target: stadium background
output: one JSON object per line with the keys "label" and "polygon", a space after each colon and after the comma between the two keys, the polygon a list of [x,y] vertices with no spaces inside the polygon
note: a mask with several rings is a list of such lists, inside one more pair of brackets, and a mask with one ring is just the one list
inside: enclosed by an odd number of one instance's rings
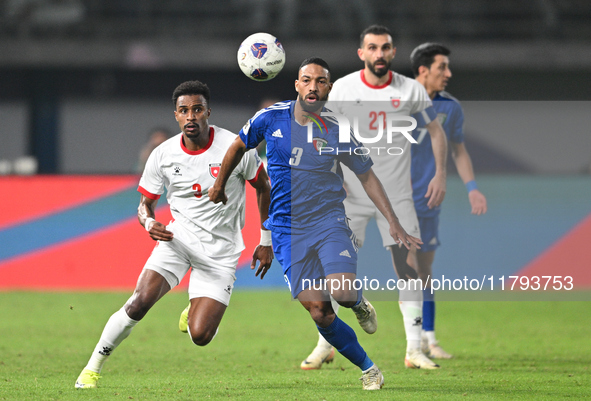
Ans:
{"label": "stadium background", "polygon": [[[437,255],[434,270],[451,278],[517,274],[573,275],[576,290],[591,287],[589,268],[591,229],[591,141],[587,121],[591,85],[586,84],[591,70],[591,4],[584,1],[442,1],[397,2],[381,1],[199,1],[4,0],[0,2],[0,171],[0,257],[0,289],[131,289],[153,244],[137,224],[135,214],[139,198],[134,170],[140,148],[151,128],[162,125],[177,133],[170,100],[172,90],[183,80],[200,79],[212,89],[212,123],[237,131],[265,99],[292,99],[298,62],[311,55],[320,55],[332,65],[334,78],[363,67],[356,55],[359,31],[374,21],[391,27],[398,50],[392,69],[410,76],[408,57],[413,47],[425,41],[439,41],[452,48],[451,65],[454,75],[447,89],[462,101],[466,115],[466,141],[473,160],[479,186],[489,199],[489,214],[479,217],[470,216],[466,193],[451,164],[448,193],[441,221],[443,245]],[[265,84],[245,79],[236,66],[236,51],[243,38],[256,31],[272,32],[282,41],[287,53],[287,66],[277,78]],[[361,253],[360,274],[370,266],[379,266],[387,275],[392,266],[373,225]],[[253,278],[244,252],[237,287],[284,286],[278,265],[263,282]],[[249,248],[259,242],[255,216],[249,214],[245,236]],[[16,175],[31,155],[39,163],[36,175]],[[168,212],[162,206],[157,213],[160,220]]]}

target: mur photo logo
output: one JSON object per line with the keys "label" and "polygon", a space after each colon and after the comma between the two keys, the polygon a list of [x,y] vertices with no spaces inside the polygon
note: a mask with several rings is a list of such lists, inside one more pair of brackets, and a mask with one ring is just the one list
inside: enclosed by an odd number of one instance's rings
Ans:
{"label": "mur photo logo", "polygon": [[[343,150],[327,146],[328,141],[320,136],[314,136],[314,126],[318,127],[320,133],[325,135],[328,131],[327,125],[322,117],[326,117],[339,127],[339,143],[353,143],[354,147],[349,152],[364,156],[386,154],[394,156],[403,155],[404,149],[398,146],[377,146],[385,144],[390,145],[394,142],[393,139],[395,135],[402,135],[410,144],[415,144],[418,142],[412,137],[411,132],[417,127],[417,123],[416,119],[410,116],[400,115],[386,115],[382,124],[377,124],[377,129],[374,135],[370,134],[362,135],[359,128],[359,119],[356,115],[352,118],[353,124],[351,124],[349,117],[343,114],[329,111],[324,111],[319,114],[311,113],[305,117],[309,119],[314,123],[308,125],[307,134],[307,142],[313,144],[315,149],[319,154],[342,153]],[[367,144],[376,144],[376,146],[367,146]]]}

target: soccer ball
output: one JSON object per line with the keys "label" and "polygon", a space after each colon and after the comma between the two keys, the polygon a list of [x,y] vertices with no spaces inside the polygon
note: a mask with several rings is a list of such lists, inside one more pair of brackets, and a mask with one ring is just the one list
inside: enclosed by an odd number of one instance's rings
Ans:
{"label": "soccer ball", "polygon": [[237,54],[237,61],[242,72],[248,77],[256,81],[267,81],[272,79],[283,69],[285,62],[285,52],[281,44],[276,37],[267,33],[255,33],[246,38],[241,44]]}

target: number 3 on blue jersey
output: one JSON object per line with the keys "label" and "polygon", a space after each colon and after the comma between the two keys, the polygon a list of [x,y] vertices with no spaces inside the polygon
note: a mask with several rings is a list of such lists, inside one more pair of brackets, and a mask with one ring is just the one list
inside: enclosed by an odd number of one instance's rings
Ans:
{"label": "number 3 on blue jersey", "polygon": [[289,162],[291,166],[297,166],[300,164],[302,153],[303,155],[303,149],[299,147],[294,147],[292,150],[292,156]]}

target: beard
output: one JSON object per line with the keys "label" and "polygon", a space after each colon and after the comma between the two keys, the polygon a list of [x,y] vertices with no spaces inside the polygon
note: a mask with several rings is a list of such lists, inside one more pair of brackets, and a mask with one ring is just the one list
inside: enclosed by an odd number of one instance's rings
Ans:
{"label": "beard", "polygon": [[328,96],[323,99],[319,99],[312,104],[307,103],[305,100],[300,97],[299,100],[300,105],[303,110],[307,112],[317,112],[321,110],[327,102]]}
{"label": "beard", "polygon": [[[387,62],[383,59],[378,59],[373,64],[369,63],[367,65],[368,69],[376,76],[380,78],[386,75],[388,72],[390,68],[391,62]],[[384,67],[380,67],[377,70],[375,64],[380,61],[385,63]]]}
{"label": "beard", "polygon": [[192,141],[192,142],[196,142],[203,134],[205,130],[203,128],[200,124],[195,123],[194,125],[196,126],[196,130],[192,132],[187,132],[187,131],[183,129],[183,133],[186,137],[188,139]]}

